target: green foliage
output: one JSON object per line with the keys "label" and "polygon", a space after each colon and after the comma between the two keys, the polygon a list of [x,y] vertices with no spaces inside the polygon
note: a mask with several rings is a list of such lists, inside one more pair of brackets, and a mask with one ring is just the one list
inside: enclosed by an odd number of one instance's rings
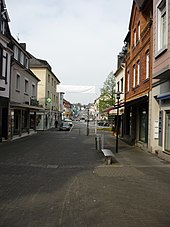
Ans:
{"label": "green foliage", "polygon": [[108,76],[105,82],[104,83],[103,88],[101,88],[101,93],[99,103],[99,110],[101,114],[105,109],[110,107],[114,105],[115,103],[115,88],[116,84],[115,81],[115,77],[112,71]]}

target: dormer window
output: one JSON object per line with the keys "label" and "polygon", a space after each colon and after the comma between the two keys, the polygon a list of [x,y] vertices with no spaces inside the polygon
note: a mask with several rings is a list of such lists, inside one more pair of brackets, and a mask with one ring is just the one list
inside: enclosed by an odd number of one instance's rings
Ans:
{"label": "dormer window", "polygon": [[5,34],[5,21],[3,19],[1,22],[1,33],[4,34]]}

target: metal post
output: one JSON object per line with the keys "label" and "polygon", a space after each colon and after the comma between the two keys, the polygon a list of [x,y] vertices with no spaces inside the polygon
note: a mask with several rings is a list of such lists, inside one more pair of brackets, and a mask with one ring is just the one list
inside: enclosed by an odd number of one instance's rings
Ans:
{"label": "metal post", "polygon": [[88,108],[87,117],[87,137],[89,134],[89,110]]}
{"label": "metal post", "polygon": [[120,95],[121,94],[117,93],[117,121],[116,134],[116,153],[118,153],[118,141],[119,127],[119,103]]}

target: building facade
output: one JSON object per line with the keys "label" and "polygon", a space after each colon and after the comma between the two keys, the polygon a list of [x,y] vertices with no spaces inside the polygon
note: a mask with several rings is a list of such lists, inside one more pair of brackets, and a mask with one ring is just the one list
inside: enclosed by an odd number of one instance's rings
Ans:
{"label": "building facade", "polygon": [[12,51],[10,47],[10,32],[8,23],[10,22],[9,18],[4,0],[0,0],[0,141],[1,143],[3,139],[7,139],[8,137],[8,124],[9,106],[10,86],[10,75],[11,59]]}
{"label": "building facade", "polygon": [[129,31],[125,39],[125,43],[127,44],[128,50],[126,58],[125,85],[125,116],[124,137],[127,142],[138,145],[144,147],[148,147],[148,135],[149,129],[148,124],[149,114],[149,99],[151,88],[152,74],[152,57],[153,47],[152,41],[153,37],[152,24],[153,1],[149,0],[150,1],[139,1],[133,1],[129,26]]}
{"label": "building facade", "polygon": [[11,139],[25,135],[29,134],[36,131],[36,113],[40,110],[39,105],[37,98],[37,90],[39,79],[33,73],[29,68],[29,61],[31,56],[26,50],[26,43],[21,44],[16,41],[12,36],[11,38],[11,47],[13,50],[12,62],[11,67],[11,73],[10,96],[10,104],[9,121],[8,134],[8,138]]}
{"label": "building facade", "polygon": [[151,108],[151,116],[150,120],[151,130],[149,145],[150,151],[157,154],[162,157],[170,160],[170,1],[166,0],[155,0],[153,6],[153,17],[154,21],[153,34],[154,45],[153,54],[153,75],[152,85]]}
{"label": "building facade", "polygon": [[60,100],[60,96],[57,92],[56,90],[57,86],[60,82],[53,72],[51,67],[46,60],[38,59],[32,56],[30,60],[30,68],[33,73],[38,77],[40,81],[38,85],[38,98],[40,106],[44,109],[44,110],[38,113],[37,116],[37,130],[46,130],[55,127],[55,120],[59,120],[60,114],[59,110]]}

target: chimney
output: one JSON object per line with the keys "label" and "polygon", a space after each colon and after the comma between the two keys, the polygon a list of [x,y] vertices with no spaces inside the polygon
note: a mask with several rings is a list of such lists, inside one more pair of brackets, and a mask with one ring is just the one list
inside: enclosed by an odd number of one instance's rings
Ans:
{"label": "chimney", "polygon": [[26,43],[20,43],[21,47],[25,50],[26,50]]}

